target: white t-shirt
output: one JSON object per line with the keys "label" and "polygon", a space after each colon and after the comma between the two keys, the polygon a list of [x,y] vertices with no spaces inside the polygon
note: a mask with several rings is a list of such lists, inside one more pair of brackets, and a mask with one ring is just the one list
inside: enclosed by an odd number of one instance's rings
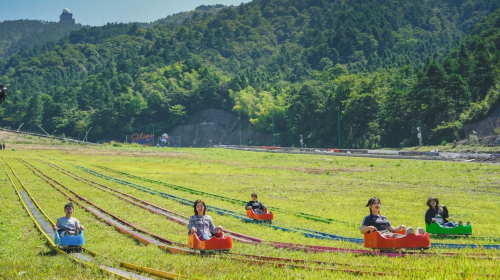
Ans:
{"label": "white t-shirt", "polygon": [[444,220],[441,215],[437,214],[436,213],[435,219],[436,223],[440,224],[444,224]]}
{"label": "white t-shirt", "polygon": [[65,228],[72,229],[76,231],[79,226],[79,222],[76,218],[70,217],[72,218],[62,217],[57,219],[57,223],[56,224],[57,228],[61,229]]}

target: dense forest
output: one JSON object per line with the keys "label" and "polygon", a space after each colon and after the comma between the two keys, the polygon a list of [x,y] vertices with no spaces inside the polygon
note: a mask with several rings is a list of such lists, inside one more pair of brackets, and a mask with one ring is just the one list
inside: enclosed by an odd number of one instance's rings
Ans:
{"label": "dense forest", "polygon": [[0,22],[0,59],[7,57],[23,49],[41,48],[45,43],[58,41],[63,37],[68,36],[72,31],[81,29],[85,26],[78,24],[59,23],[53,22],[47,22],[36,20],[13,20]]}
{"label": "dense forest", "polygon": [[499,105],[499,88],[500,30],[500,0],[395,0],[255,0],[250,3],[221,9],[216,13],[194,13],[180,25],[166,22],[144,26],[136,24],[114,24],[77,30],[58,41],[45,44],[42,48],[24,49],[0,61],[0,80],[10,88],[11,95],[1,108],[0,126],[16,127],[23,123],[26,128],[36,129],[35,124],[40,124],[50,133],[82,138],[87,128],[92,127],[91,141],[106,139],[123,140],[125,135],[143,131],[167,131],[185,121],[188,116],[201,109],[214,108],[230,111],[250,121],[255,131],[272,132],[272,118],[282,145],[297,145],[300,133],[308,146],[338,146],[337,121],[340,116],[342,148],[401,147],[417,144],[416,127],[422,127],[426,143],[439,143],[459,138],[462,125],[481,119],[493,108]]}

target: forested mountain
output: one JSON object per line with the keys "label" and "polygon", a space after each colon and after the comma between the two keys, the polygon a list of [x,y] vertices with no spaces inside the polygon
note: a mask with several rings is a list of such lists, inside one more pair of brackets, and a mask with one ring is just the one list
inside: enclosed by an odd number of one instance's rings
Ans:
{"label": "forested mountain", "polygon": [[180,24],[184,23],[187,19],[195,19],[206,16],[204,14],[215,14],[227,6],[220,4],[216,5],[202,5],[196,8],[195,10],[186,12],[182,12],[175,14],[167,16],[166,18],[160,19],[152,23],[153,25],[158,24]]}
{"label": "forested mountain", "polygon": [[57,42],[63,37],[68,36],[73,31],[83,28],[83,26],[79,24],[58,23],[54,22],[47,22],[36,20],[14,20],[0,22],[0,58],[3,58],[13,54],[22,49],[29,49],[38,48],[49,42]]}
{"label": "forested mountain", "polygon": [[143,28],[136,24],[114,24],[75,31],[57,44],[47,44],[42,51],[23,50],[0,63],[0,81],[9,86],[12,93],[2,107],[0,125],[15,127],[23,123],[28,127],[41,123],[48,132],[82,138],[86,128],[93,126],[89,139],[124,139],[125,134],[151,130],[153,123],[158,131],[166,131],[183,122],[186,117],[201,109],[216,108],[234,112],[250,120],[255,130],[271,132],[273,119],[283,145],[297,145],[301,133],[307,146],[337,146],[337,112],[340,116],[342,147],[396,147],[416,144],[416,126],[424,127],[424,138],[432,143],[455,139],[461,125],[484,115],[498,99],[496,95],[498,44],[495,25],[498,21],[498,12],[487,16],[500,7],[500,0],[439,0],[433,1],[395,0],[255,0],[250,3],[223,9],[216,14],[192,17],[180,25],[158,24]]}

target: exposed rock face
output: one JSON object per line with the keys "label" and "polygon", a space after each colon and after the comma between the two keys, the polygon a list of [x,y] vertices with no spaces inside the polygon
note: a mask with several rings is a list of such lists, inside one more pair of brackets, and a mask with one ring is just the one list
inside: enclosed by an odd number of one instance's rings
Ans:
{"label": "exposed rock face", "polygon": [[[214,109],[206,109],[198,112],[194,114],[187,120],[186,125],[176,127],[168,134],[175,137],[181,137],[181,146],[186,147],[208,147],[212,145],[240,145],[240,133],[238,116],[222,110]],[[251,131],[251,127],[246,119],[241,119],[241,145],[272,145],[272,134],[268,134]]]}
{"label": "exposed rock face", "polygon": [[500,105],[485,119],[481,121],[474,123],[466,125],[465,124],[463,128],[466,139],[461,140],[460,143],[467,145],[471,144],[494,145],[500,145]]}

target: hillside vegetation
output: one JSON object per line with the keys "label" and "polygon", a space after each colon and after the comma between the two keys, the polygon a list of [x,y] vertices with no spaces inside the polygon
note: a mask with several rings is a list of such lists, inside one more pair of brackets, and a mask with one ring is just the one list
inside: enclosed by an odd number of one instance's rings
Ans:
{"label": "hillside vegetation", "polygon": [[480,119],[498,104],[497,76],[498,44],[498,25],[500,0],[463,1],[410,1],[270,0],[256,0],[248,4],[222,9],[216,14],[194,15],[182,24],[155,24],[144,28],[136,24],[114,24],[75,31],[55,45],[49,45],[41,52],[24,50],[0,62],[0,80],[10,87],[12,94],[2,107],[0,125],[16,127],[23,123],[27,129],[36,129],[35,124],[41,124],[47,132],[82,138],[86,130],[92,126],[91,141],[102,139],[124,139],[126,134],[156,131],[167,132],[198,110],[210,108],[232,111],[251,122],[254,130],[271,133],[273,120],[282,145],[298,145],[300,134],[308,146],[338,146],[337,112],[340,118],[342,147],[397,147],[417,144],[416,127],[422,127],[425,141],[436,143],[458,139],[462,124]]}
{"label": "hillside vegetation", "polygon": [[47,43],[52,42],[57,42],[62,38],[68,36],[73,31],[85,27],[80,24],[74,24],[50,22],[35,20],[13,20],[0,22],[0,59],[5,58],[23,49],[34,49],[38,50]]}
{"label": "hillside vegetation", "polygon": [[159,24],[181,24],[190,19],[206,16],[205,14],[215,14],[222,9],[227,7],[221,4],[215,5],[202,5],[196,8],[195,10],[186,12],[181,12],[176,14],[170,15],[165,18],[160,19],[152,23],[152,25]]}

